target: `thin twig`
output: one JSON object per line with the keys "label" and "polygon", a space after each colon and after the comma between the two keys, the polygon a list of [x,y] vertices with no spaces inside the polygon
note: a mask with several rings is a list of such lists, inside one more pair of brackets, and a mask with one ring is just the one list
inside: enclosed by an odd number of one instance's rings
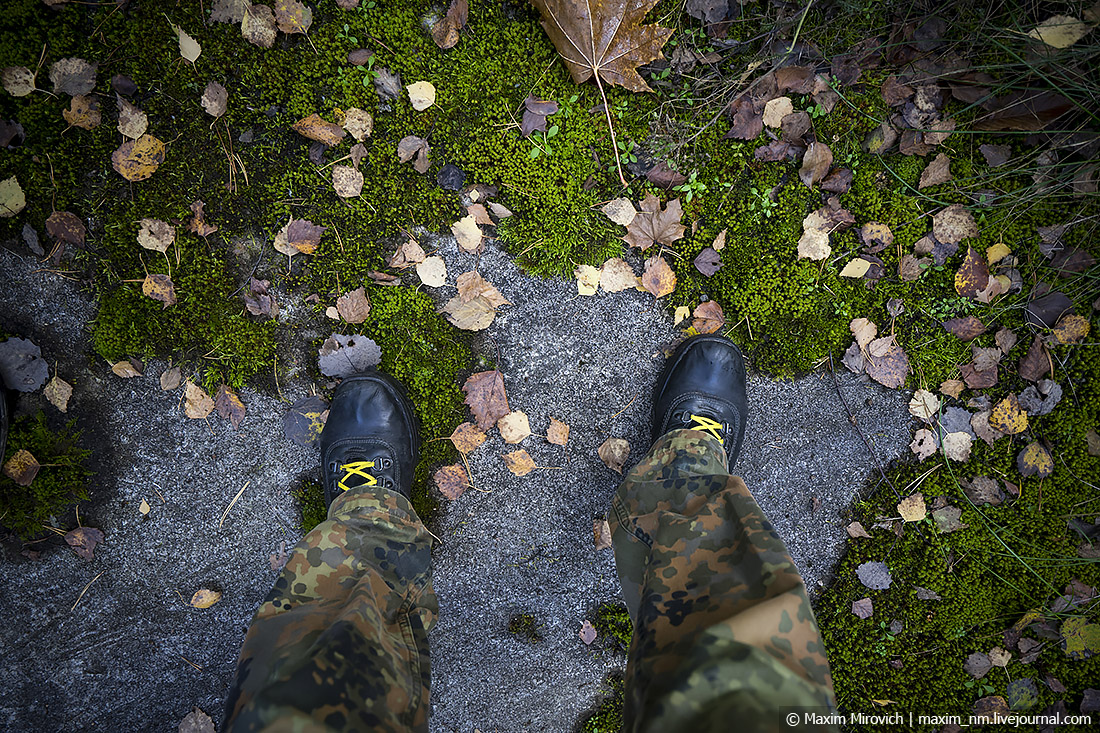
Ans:
{"label": "thin twig", "polygon": [[230,511],[243,494],[246,488],[250,485],[251,481],[249,480],[244,484],[224,511],[219,522],[219,528],[221,528],[225,519]]}
{"label": "thin twig", "polygon": [[70,610],[71,613],[76,607],[85,594],[92,584],[102,576],[106,571],[101,571],[101,572],[85,585],[85,586],[74,603]]}

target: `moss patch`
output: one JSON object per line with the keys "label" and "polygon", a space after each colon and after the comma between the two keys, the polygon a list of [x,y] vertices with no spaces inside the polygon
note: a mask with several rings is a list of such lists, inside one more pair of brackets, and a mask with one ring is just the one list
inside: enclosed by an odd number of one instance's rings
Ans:
{"label": "moss patch", "polygon": [[304,479],[296,486],[291,489],[291,495],[297,501],[301,515],[300,530],[304,533],[308,533],[319,524],[327,519],[327,507],[325,503],[323,486],[320,482],[313,479]]}
{"label": "moss patch", "polygon": [[532,644],[540,642],[543,638],[540,631],[541,625],[534,615],[526,613],[514,614],[510,619],[507,628],[508,632],[517,638]]}
{"label": "moss patch", "polygon": [[583,733],[618,733],[622,728],[624,722],[623,717],[625,694],[625,685],[623,676],[617,672],[607,676],[603,682],[602,698],[591,713],[578,725],[577,730]]}
{"label": "moss patch", "polygon": [[60,517],[69,511],[77,502],[88,498],[86,483],[90,475],[85,465],[91,452],[79,447],[81,432],[75,428],[75,421],[70,421],[58,430],[51,430],[42,412],[31,418],[21,418],[11,425],[3,462],[7,462],[19,450],[28,450],[41,465],[41,469],[28,487],[21,486],[5,475],[0,475],[0,524],[24,540],[41,535],[44,527],[51,519]]}

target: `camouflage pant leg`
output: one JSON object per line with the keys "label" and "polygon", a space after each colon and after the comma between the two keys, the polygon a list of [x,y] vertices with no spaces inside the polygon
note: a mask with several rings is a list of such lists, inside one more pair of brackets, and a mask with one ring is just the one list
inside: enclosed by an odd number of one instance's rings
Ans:
{"label": "camouflage pant leg", "polygon": [[273,588],[260,607],[247,634],[226,709],[223,731],[426,731],[429,693],[428,633],[439,611],[430,580],[431,540],[408,500],[381,487],[346,492],[332,503],[328,520],[315,527],[294,549]]}
{"label": "camouflage pant leg", "polygon": [[613,500],[610,516],[616,563],[634,628],[627,671],[626,731],[729,730],[733,719],[743,731],[789,730],[784,712],[799,707],[827,714],[835,705],[831,678],[820,635],[801,578],[783,544],[741,479],[729,474],[721,445],[706,433],[679,429],[658,440],[646,458],[628,473]]}

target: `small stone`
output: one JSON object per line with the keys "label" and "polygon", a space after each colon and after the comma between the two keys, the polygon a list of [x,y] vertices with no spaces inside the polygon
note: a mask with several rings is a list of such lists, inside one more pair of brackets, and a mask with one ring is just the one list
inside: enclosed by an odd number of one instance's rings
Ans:
{"label": "small stone", "polygon": [[465,181],[465,173],[457,166],[450,162],[442,167],[437,176],[437,182],[440,187],[447,190],[456,191],[461,189]]}

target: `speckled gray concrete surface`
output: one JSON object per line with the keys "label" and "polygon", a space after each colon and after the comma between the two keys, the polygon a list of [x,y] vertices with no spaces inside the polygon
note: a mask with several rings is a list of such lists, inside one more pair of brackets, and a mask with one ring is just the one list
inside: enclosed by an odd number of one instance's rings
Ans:
{"label": "speckled gray concrete surface", "polygon": [[[8,547],[0,569],[0,602],[9,621],[1,630],[0,727],[6,730],[171,730],[194,705],[218,717],[246,625],[275,576],[268,556],[296,540],[297,511],[287,490],[300,474],[316,471],[317,454],[283,440],[280,420],[288,404],[310,388],[305,374],[272,388],[241,393],[249,412],[238,433],[221,420],[189,421],[179,408],[179,393],[162,393],[155,378],[166,365],[152,362],[141,379],[121,380],[90,352],[85,328],[94,308],[72,282],[36,270],[34,261],[0,249],[0,326],[32,338],[76,389],[71,407],[95,448],[93,498],[81,519],[108,535],[90,563],[54,543],[33,563]],[[595,701],[605,672],[623,666],[624,659],[581,643],[576,634],[583,619],[598,603],[620,599],[611,551],[593,549],[592,520],[603,514],[620,477],[599,462],[595,448],[610,434],[630,442],[632,463],[642,457],[649,440],[650,389],[665,347],[678,335],[663,307],[639,291],[577,298],[574,283],[525,278],[491,243],[476,265],[513,302],[475,342],[503,371],[512,407],[528,413],[534,433],[544,433],[551,416],[571,425],[569,445],[560,448],[533,434],[522,443],[542,468],[521,479],[506,472],[499,454],[511,450],[496,433],[469,458],[474,485],[436,521],[435,582],[441,605],[440,623],[432,634],[433,678],[431,729],[437,731],[567,731]],[[812,589],[826,578],[842,547],[844,511],[869,478],[874,464],[826,373],[787,383],[751,378],[749,427],[739,469],[786,540]],[[907,439],[905,394],[880,390],[846,374],[839,379],[850,407],[884,463],[899,453]],[[510,635],[506,624],[516,612],[535,616],[544,641],[533,645]],[[191,609],[181,600],[203,585],[223,589],[224,599],[206,612]],[[452,284],[475,260],[440,240]],[[245,481],[251,483],[219,529],[219,516]],[[20,398],[20,410],[34,410],[45,404],[40,394]],[[153,507],[147,517],[137,510],[142,498]],[[435,294],[445,300],[455,291],[445,286]]]}

